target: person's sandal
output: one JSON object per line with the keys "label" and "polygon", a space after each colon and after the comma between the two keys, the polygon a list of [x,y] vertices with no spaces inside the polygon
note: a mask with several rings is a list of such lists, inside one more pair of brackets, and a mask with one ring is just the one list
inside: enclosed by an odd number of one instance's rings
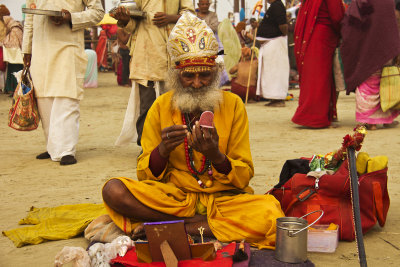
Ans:
{"label": "person's sandal", "polygon": [[77,162],[77,161],[74,156],[70,155],[65,155],[67,156],[63,156],[60,161],[60,165],[69,165],[76,164]]}
{"label": "person's sandal", "polygon": [[266,104],[265,105],[265,106],[270,107],[285,107],[285,101],[283,100],[270,100],[272,101]]}
{"label": "person's sandal", "polygon": [[50,154],[46,151],[47,152],[44,152],[36,156],[36,159],[46,159],[50,158]]}

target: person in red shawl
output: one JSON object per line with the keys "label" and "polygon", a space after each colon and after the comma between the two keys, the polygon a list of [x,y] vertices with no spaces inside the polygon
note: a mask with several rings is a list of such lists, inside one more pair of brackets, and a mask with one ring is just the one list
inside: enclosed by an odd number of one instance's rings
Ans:
{"label": "person in red shawl", "polygon": [[340,35],[340,23],[344,15],[344,9],[342,0],[303,0],[298,15],[295,28],[295,53],[300,82],[300,90],[299,105],[292,119],[294,123],[312,128],[322,128],[330,126],[336,111],[336,95],[332,69],[334,52],[339,43]]}
{"label": "person in red shawl", "polygon": [[97,59],[97,63],[100,70],[108,71],[107,53],[107,40],[113,36],[116,35],[118,29],[117,25],[111,25],[107,24],[105,25],[101,25],[102,29],[98,38],[98,43],[96,47]]}

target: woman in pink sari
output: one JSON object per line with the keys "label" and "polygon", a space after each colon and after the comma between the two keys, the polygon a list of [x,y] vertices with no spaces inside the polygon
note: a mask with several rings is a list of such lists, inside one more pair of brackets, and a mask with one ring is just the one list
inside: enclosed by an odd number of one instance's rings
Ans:
{"label": "woman in pink sari", "polygon": [[356,92],[356,121],[366,124],[368,129],[377,129],[377,124],[382,124],[387,127],[394,126],[399,123],[393,120],[400,114],[400,110],[388,110],[384,113],[381,107],[379,92],[380,86],[381,72],[384,66],[394,64],[398,59],[400,52],[400,35],[395,13],[395,6],[393,0],[353,0],[349,6],[343,22],[341,52],[344,69],[344,74],[347,93]]}
{"label": "woman in pink sari", "polygon": [[368,129],[373,130],[377,129],[377,124],[383,124],[384,127],[390,127],[395,126],[399,123],[393,120],[400,114],[400,110],[390,110],[390,109],[385,112],[384,113],[381,107],[380,98],[379,92],[380,88],[381,70],[379,70],[368,78],[368,79],[357,87],[356,92],[356,121],[360,122],[365,124]]}

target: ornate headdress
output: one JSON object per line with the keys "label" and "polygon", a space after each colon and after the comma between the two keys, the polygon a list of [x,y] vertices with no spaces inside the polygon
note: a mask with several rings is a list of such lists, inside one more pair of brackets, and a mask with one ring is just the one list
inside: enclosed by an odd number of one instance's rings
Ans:
{"label": "ornate headdress", "polygon": [[207,26],[205,22],[189,12],[185,12],[178,21],[170,34],[167,46],[171,59],[175,64],[177,69],[184,69],[189,72],[193,72],[209,70],[216,65],[215,59],[216,59],[218,51],[218,43],[211,29]]}

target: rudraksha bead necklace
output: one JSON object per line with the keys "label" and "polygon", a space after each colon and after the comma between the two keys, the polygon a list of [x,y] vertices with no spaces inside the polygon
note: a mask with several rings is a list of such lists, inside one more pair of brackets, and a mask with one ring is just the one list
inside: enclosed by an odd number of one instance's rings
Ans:
{"label": "rudraksha bead necklace", "polygon": [[[186,136],[184,142],[184,143],[186,162],[188,168],[193,177],[197,180],[198,183],[202,188],[207,187],[211,187],[213,183],[213,179],[212,174],[213,174],[211,166],[211,162],[203,155],[201,162],[201,166],[199,170],[196,169],[194,162],[193,148],[188,145],[188,141]],[[183,114],[182,115],[182,119],[183,123],[187,126],[190,132],[192,131],[192,127],[191,122],[189,118],[189,114],[185,113]],[[208,174],[210,179],[204,184],[197,175],[203,175],[208,168]]]}

